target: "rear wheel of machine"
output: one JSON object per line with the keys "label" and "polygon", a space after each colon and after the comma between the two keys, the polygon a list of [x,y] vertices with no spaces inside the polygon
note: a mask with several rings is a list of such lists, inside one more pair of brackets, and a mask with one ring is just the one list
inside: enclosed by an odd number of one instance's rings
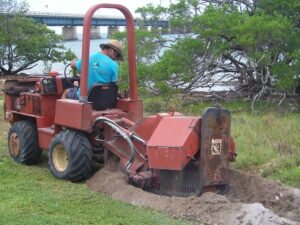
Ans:
{"label": "rear wheel of machine", "polygon": [[34,122],[29,120],[22,120],[24,121],[19,121],[13,124],[9,131],[8,136],[8,144],[10,156],[17,162],[29,165],[35,164],[39,162],[42,152],[40,148],[38,147],[37,130],[36,126]]}
{"label": "rear wheel of machine", "polygon": [[92,171],[92,153],[91,146],[88,140],[84,135],[80,133],[75,131],[67,130],[68,131],[63,131],[56,135],[49,146],[48,159],[49,168],[54,176],[60,179],[69,180],[73,182],[81,181],[87,179],[90,175]]}

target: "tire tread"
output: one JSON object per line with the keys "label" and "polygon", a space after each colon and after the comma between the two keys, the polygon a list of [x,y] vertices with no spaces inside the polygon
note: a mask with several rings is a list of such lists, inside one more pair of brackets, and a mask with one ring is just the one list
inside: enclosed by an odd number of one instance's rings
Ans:
{"label": "tire tread", "polygon": [[[85,180],[89,177],[92,172],[92,153],[91,146],[87,138],[82,134],[76,131],[70,130],[66,130],[68,131],[63,131],[56,135],[52,141],[49,147],[48,157],[48,161],[49,167],[53,175],[58,178],[61,179],[69,180],[73,182],[77,182]],[[69,164],[67,170],[61,173],[57,171],[52,161],[52,154],[54,147],[58,144],[63,144],[68,152],[68,156]]]}
{"label": "tire tread", "polygon": [[16,122],[12,125],[12,126],[8,134],[8,145],[10,149],[10,146],[9,141],[11,133],[17,133],[19,137],[20,143],[20,154],[16,157],[12,156],[16,162],[17,162],[28,165],[37,164],[40,160],[40,159],[42,152],[38,145],[38,137],[37,130],[36,126],[34,122],[30,120],[24,120]]}

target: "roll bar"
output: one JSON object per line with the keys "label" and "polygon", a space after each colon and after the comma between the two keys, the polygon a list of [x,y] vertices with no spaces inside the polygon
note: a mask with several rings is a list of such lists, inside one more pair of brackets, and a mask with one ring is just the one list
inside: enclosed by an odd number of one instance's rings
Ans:
{"label": "roll bar", "polygon": [[126,26],[127,30],[128,48],[128,54],[129,76],[129,96],[130,100],[137,100],[137,89],[136,66],[136,59],[135,42],[134,23],[133,16],[127,8],[122,5],[116,4],[109,4],[103,3],[105,4],[98,4],[91,7],[87,12],[84,17],[83,26],[82,53],[82,67],[81,74],[80,91],[80,97],[79,101],[85,103],[87,102],[88,86],[88,65],[90,50],[90,41],[91,25],[92,17],[96,10],[103,8],[108,8],[117,9],[122,12],[125,17],[127,22]]}

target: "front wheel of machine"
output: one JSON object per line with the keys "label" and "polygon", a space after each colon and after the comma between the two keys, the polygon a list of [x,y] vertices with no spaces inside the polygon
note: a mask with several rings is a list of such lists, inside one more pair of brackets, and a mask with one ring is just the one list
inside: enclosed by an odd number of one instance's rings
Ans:
{"label": "front wheel of machine", "polygon": [[49,146],[48,159],[49,168],[54,176],[60,179],[68,180],[73,182],[77,182],[85,180],[89,177],[92,171],[92,153],[91,146],[88,140],[84,135],[80,133],[75,131],[67,130],[68,131],[63,131],[56,135]]}
{"label": "front wheel of machine", "polygon": [[38,139],[37,130],[36,126],[34,122],[29,120],[19,121],[14,123],[10,129],[8,135],[8,143],[9,151],[10,155],[16,162],[29,165],[35,164],[39,162],[42,152],[38,145]]}

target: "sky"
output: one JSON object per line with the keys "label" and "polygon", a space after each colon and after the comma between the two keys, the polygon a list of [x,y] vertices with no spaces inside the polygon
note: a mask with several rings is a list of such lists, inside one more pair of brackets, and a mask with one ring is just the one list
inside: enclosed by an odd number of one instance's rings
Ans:
{"label": "sky", "polygon": [[[63,12],[67,13],[84,14],[92,6],[96,4],[103,3],[112,3],[124,5],[126,7],[130,10],[133,15],[134,12],[138,7],[142,7],[151,2],[153,5],[157,5],[161,4],[163,6],[168,6],[170,0],[136,0],[138,1],[129,0],[76,0],[27,0],[29,7],[29,11],[33,11],[54,12]],[[110,11],[108,9],[103,9],[108,12],[103,12],[103,14],[110,15]]]}

